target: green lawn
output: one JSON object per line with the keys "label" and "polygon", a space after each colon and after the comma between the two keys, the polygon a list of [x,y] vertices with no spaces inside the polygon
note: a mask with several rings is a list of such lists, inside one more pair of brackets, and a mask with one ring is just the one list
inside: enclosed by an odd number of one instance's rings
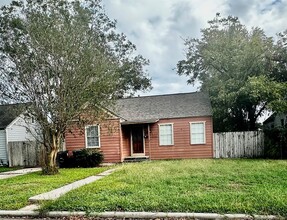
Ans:
{"label": "green lawn", "polygon": [[41,175],[41,172],[33,173],[7,179],[0,180],[0,210],[8,210],[18,209],[28,205],[28,199],[32,196],[46,192],[54,189],[83,178],[93,175],[97,174],[107,169],[108,168],[85,168],[87,169],[80,168],[75,169],[60,169],[60,174],[52,176],[47,176]]}
{"label": "green lawn", "polygon": [[271,214],[287,216],[287,161],[257,160],[201,160],[196,160],[158,161],[124,165],[117,171],[113,174],[101,180],[75,190],[62,197],[56,201],[47,203],[41,208],[44,210],[61,210],[97,212],[102,211],[138,211],[191,212],[236,213],[259,214]]}

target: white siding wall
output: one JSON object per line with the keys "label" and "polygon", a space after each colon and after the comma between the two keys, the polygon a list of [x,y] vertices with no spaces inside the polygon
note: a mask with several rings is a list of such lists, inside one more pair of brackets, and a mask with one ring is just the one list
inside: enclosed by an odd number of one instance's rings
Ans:
{"label": "white siding wall", "polygon": [[269,123],[264,124],[264,127],[268,129],[277,128],[283,127],[282,126],[282,119],[283,121],[283,125],[284,127],[287,123],[287,114],[285,113],[273,113],[276,114],[273,120],[274,121],[267,122]]}
{"label": "white siding wall", "polygon": [[6,135],[5,130],[0,130],[0,160],[2,160],[4,164],[7,164],[7,156],[6,141]]}
{"label": "white siding wall", "polygon": [[275,128],[282,127],[282,122],[280,121],[283,121],[283,127],[286,123],[287,125],[287,114],[280,113],[276,115],[274,122],[274,126]]}
{"label": "white siding wall", "polygon": [[[27,141],[31,141],[35,140],[35,139],[27,129],[26,127],[28,127],[27,123],[21,118],[18,118],[16,122],[10,126],[9,125],[6,129],[8,142]],[[33,130],[34,130],[35,126],[36,125],[29,124],[29,128]]]}

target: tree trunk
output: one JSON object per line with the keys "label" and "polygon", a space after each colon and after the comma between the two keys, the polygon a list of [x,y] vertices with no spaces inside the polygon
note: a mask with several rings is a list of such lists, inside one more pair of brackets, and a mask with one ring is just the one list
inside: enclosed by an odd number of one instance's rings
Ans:
{"label": "tree trunk", "polygon": [[42,173],[46,175],[53,175],[58,173],[59,172],[56,161],[57,157],[57,154],[59,150],[60,145],[60,141],[61,139],[59,134],[51,134],[53,135],[49,135],[50,139],[48,146],[45,147],[46,151],[45,153],[46,153],[44,160],[44,162],[42,168]]}
{"label": "tree trunk", "polygon": [[253,131],[256,130],[256,121],[257,119],[255,115],[256,107],[252,107],[254,108],[250,108],[248,112],[248,120],[249,118],[248,123],[249,121],[248,125],[248,129],[249,131]]}

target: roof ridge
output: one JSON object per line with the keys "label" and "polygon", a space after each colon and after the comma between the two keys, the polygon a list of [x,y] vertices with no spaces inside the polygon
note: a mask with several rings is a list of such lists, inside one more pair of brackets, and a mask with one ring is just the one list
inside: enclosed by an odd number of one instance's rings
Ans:
{"label": "roof ridge", "polygon": [[162,94],[156,95],[140,96],[132,97],[120,98],[120,100],[125,99],[133,99],[142,98],[155,97],[168,96],[183,95],[191,94],[200,93],[205,93],[201,91],[196,91],[194,92],[188,92],[178,93]]}
{"label": "roof ridge", "polygon": [[205,92],[200,92],[196,92],[184,93],[166,94],[153,96],[148,96],[128,98],[118,99],[114,110],[118,115],[127,120],[130,121],[147,120],[155,118],[159,119],[168,118],[177,118],[192,117],[212,115],[210,100],[208,96]]}

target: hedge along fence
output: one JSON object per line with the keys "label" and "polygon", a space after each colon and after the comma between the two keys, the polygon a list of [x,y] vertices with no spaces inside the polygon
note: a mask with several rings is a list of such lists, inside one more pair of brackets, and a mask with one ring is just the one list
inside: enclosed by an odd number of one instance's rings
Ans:
{"label": "hedge along fence", "polygon": [[243,132],[235,132],[213,133],[213,149],[214,150],[213,155],[214,158],[256,158],[264,156],[264,135],[263,131],[247,131]]}

